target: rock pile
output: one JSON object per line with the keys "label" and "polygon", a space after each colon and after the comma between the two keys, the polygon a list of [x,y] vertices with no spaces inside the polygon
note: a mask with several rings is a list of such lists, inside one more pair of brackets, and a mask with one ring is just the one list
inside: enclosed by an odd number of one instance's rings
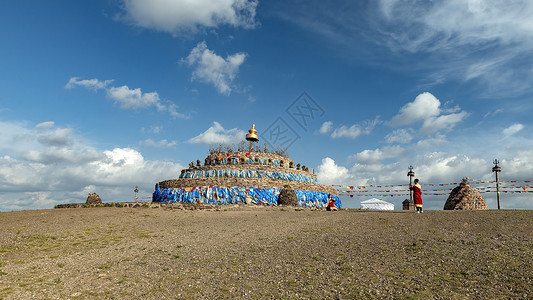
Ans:
{"label": "rock pile", "polygon": [[444,206],[444,210],[489,210],[485,202],[478,190],[469,186],[466,179],[465,178],[457,187],[453,189]]}
{"label": "rock pile", "polygon": [[[157,182],[152,198],[152,202],[173,202],[196,203],[231,204],[241,203],[259,205],[281,205],[326,208],[330,194],[335,200],[335,205],[340,208],[341,204],[337,190],[331,186],[322,185],[317,182],[316,175],[305,166],[287,157],[286,150],[280,149],[273,151],[269,150],[265,143],[264,149],[258,146],[254,147],[253,143],[258,141],[254,124],[246,140],[237,146],[225,145],[212,146],[207,157],[203,161],[199,159],[190,163],[188,168],[182,170],[178,178],[164,180]],[[246,141],[251,142],[246,150]]]}
{"label": "rock pile", "polygon": [[296,194],[294,190],[289,187],[284,187],[280,192],[278,200],[278,205],[294,206],[298,206],[298,199]]}
{"label": "rock pile", "polygon": [[102,201],[98,194],[94,193],[90,194],[89,194],[86,201],[86,204],[101,204],[102,202]]}

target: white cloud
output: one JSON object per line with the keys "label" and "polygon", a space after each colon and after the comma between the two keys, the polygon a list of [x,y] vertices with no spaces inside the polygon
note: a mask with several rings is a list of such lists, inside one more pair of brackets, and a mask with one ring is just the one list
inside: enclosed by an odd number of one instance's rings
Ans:
{"label": "white cloud", "polygon": [[161,140],[158,142],[155,141],[151,139],[147,139],[141,143],[146,146],[153,147],[166,148],[175,146],[177,144],[176,141],[168,141],[165,139]]}
{"label": "white cloud", "polygon": [[360,163],[373,163],[380,162],[386,159],[399,157],[404,155],[405,151],[406,150],[399,146],[392,146],[388,147],[385,147],[372,150],[364,150],[350,157]]}
{"label": "white cloud", "polygon": [[[68,128],[59,128],[54,131],[48,134],[39,136],[38,141],[43,144],[50,146],[63,146],[68,145],[72,143],[72,129]],[[43,128],[38,128],[41,129]]]}
{"label": "white cloud", "polygon": [[[371,133],[375,126],[381,123],[378,115],[374,120],[362,122],[359,124],[355,124],[349,127],[342,125],[341,127],[337,128],[332,132],[331,137],[334,138],[350,138],[354,139],[361,135],[366,135]],[[321,126],[324,127],[324,124]]]}
{"label": "white cloud", "polygon": [[182,0],[153,0],[149,1],[141,0],[123,0],[125,14],[119,18],[128,21],[139,27],[149,28],[167,32],[174,34],[187,31],[194,32],[201,28],[215,28],[221,25],[230,25],[235,27],[252,28],[256,26],[255,15],[258,1],[238,0],[227,0],[221,1],[199,0],[192,1]]}
{"label": "white cloud", "polygon": [[185,119],[190,119],[191,117],[189,114],[185,114],[178,112],[178,106],[172,103],[166,106],[164,105],[159,105],[158,108],[158,110],[163,111],[167,110],[170,115],[171,116],[176,118]]}
{"label": "white cloud", "polygon": [[506,137],[513,135],[517,133],[523,129],[524,127],[522,124],[518,123],[517,123],[505,128],[502,132],[502,134]]}
{"label": "white cloud", "polygon": [[319,130],[319,133],[324,134],[328,133],[332,130],[333,124],[333,122],[331,121],[328,121],[324,122]]}
{"label": "white cloud", "polygon": [[161,132],[163,128],[163,126],[151,126],[150,129],[152,133],[157,134]]}
{"label": "white cloud", "polygon": [[445,136],[441,134],[438,134],[434,136],[420,140],[416,143],[416,148],[420,150],[426,150],[435,148],[437,146],[442,145],[448,143]]}
{"label": "white cloud", "polygon": [[[408,3],[400,1],[392,1],[380,0],[383,22],[378,22],[380,29],[379,40],[395,52],[406,51],[413,53],[430,53],[432,58],[436,58],[431,65],[437,77],[459,78],[463,80],[481,79],[490,88],[489,95],[505,89],[506,94],[519,93],[530,89],[529,83],[533,77],[532,64],[528,59],[533,39],[533,22],[530,16],[533,14],[533,2],[526,0],[509,1],[457,0],[425,2],[416,1]],[[517,67],[518,60],[523,62]]]}
{"label": "white cloud", "polygon": [[331,135],[332,138],[338,138],[345,137],[354,139],[360,135],[362,134],[362,132],[361,128],[357,125],[353,125],[349,127],[348,127],[344,125],[334,130]]}
{"label": "white cloud", "polygon": [[[105,89],[107,93],[107,97],[113,100],[120,105],[120,108],[125,109],[134,109],[145,108],[155,106],[158,111],[164,111],[168,112],[170,116],[189,120],[190,116],[177,111],[177,106],[173,103],[164,104],[161,100],[158,93],[156,92],[143,93],[140,88],[131,89],[126,85],[118,87],[106,87],[110,83],[114,81],[112,80],[101,81],[97,79],[85,80],[78,80],[78,77],[72,77],[65,87],[69,89],[78,86],[83,86],[89,89]],[[98,86],[98,88],[94,88],[94,86]]]}
{"label": "white cloud", "polygon": [[230,96],[232,89],[231,85],[238,72],[240,66],[244,61],[246,57],[246,53],[237,53],[232,55],[228,55],[225,59],[208,49],[205,42],[197,43],[197,46],[191,50],[190,54],[184,59],[181,60],[190,66],[194,66],[194,70],[192,75],[192,79],[198,79],[205,82],[213,84],[217,89],[219,93]]}
{"label": "white cloud", "polygon": [[129,89],[126,85],[119,87],[112,87],[107,90],[108,97],[114,100],[121,105],[119,106],[124,109],[133,108],[144,108],[149,106],[156,105],[160,101],[159,96],[157,92],[146,93],[142,93],[140,88],[133,89]]}
{"label": "white cloud", "polygon": [[[277,13],[284,19],[325,38],[337,45],[337,49],[349,49],[350,59],[357,56],[360,61],[374,64],[406,74],[418,76],[421,85],[431,86],[443,83],[461,81],[480,85],[481,97],[494,98],[514,96],[526,96],[531,94],[533,77],[533,62],[530,58],[533,41],[533,1],[527,0],[500,1],[488,0],[463,0],[417,1],[380,0],[368,1],[368,5],[361,5],[360,1],[343,1],[342,5],[331,5],[328,1],[315,2],[311,5],[299,5],[297,9],[291,9],[294,4],[276,4],[281,7]],[[343,51],[338,53],[342,55],[347,51]]]}
{"label": "white cloud", "polygon": [[[49,208],[59,203],[84,202],[87,196],[87,188],[90,187],[91,192],[96,192],[106,201],[133,201],[133,189],[137,184],[145,195],[153,192],[153,186],[157,181],[175,178],[183,167],[173,162],[145,160],[139,151],[129,148],[115,148],[111,150],[98,150],[80,142],[84,139],[74,139],[72,128],[58,128],[50,121],[33,126],[29,126],[25,123],[0,122],[0,140],[8,143],[0,143],[0,153],[5,153],[0,158],[0,211],[11,210]],[[42,137],[49,137],[58,132],[68,132],[68,143],[60,142],[66,139],[48,140],[54,142],[42,143]],[[61,137],[60,133],[54,137]]]}
{"label": "white cloud", "polygon": [[391,143],[410,143],[413,138],[411,129],[397,129],[390,133],[385,136],[385,140],[390,144]]}
{"label": "white cloud", "polygon": [[462,112],[434,117],[427,118],[424,122],[422,127],[420,131],[425,134],[432,133],[442,130],[450,130],[454,128],[456,124],[457,124],[466,118],[469,114],[463,111]]}
{"label": "white cloud", "polygon": [[71,77],[69,81],[65,86],[66,89],[71,89],[77,86],[81,86],[90,89],[97,91],[95,90],[105,89],[109,84],[113,82],[113,80],[109,80],[101,81],[98,79],[91,79],[87,80],[87,79],[80,80],[80,78],[78,77]]}
{"label": "white cloud", "polygon": [[199,135],[188,140],[189,143],[196,144],[228,144],[237,143],[245,139],[245,132],[236,128],[225,130],[219,122],[213,122],[213,126],[212,126],[204,132]]}
{"label": "white cloud", "polygon": [[55,122],[51,121],[46,121],[48,122],[43,122],[36,125],[35,128],[38,131],[44,131],[49,129],[55,126]]}
{"label": "white cloud", "polygon": [[389,124],[394,127],[408,125],[418,121],[427,119],[427,118],[436,116],[440,114],[440,101],[434,96],[431,93],[425,92],[418,95],[413,102],[410,102],[401,108],[399,114],[393,117]]}
{"label": "white cloud", "polygon": [[333,159],[327,157],[322,159],[322,163],[317,168],[317,181],[321,184],[341,184],[350,182],[350,176],[347,168],[337,165]]}
{"label": "white cloud", "polygon": [[444,130],[449,130],[462,121],[469,115],[468,112],[460,111],[460,107],[456,106],[450,109],[440,109],[441,103],[435,96],[428,92],[425,92],[418,95],[413,102],[408,103],[402,107],[397,115],[393,117],[389,123],[389,125],[394,127],[408,125],[421,121],[423,122],[420,132],[424,134],[429,134]]}

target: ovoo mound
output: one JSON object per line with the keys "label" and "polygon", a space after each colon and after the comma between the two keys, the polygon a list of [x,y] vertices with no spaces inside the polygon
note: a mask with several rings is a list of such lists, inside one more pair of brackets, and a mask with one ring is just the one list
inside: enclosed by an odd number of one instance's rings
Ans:
{"label": "ovoo mound", "polygon": [[466,177],[459,185],[453,189],[448,198],[444,206],[444,210],[489,210],[485,202],[478,190],[474,188],[469,186]]}
{"label": "ovoo mound", "polygon": [[269,151],[266,146],[261,150],[259,145],[254,148],[254,144],[259,140],[254,124],[245,138],[250,142],[247,150],[244,141],[236,147],[222,145],[210,148],[210,153],[204,160],[204,165],[198,160],[189,164],[189,168],[182,170],[178,179],[168,179],[157,183],[153,195],[153,202],[179,202],[223,204],[240,203],[262,205],[278,205],[278,200],[280,193],[283,188],[293,189],[297,198],[297,205],[305,207],[326,207],[329,193],[336,200],[335,204],[340,208],[341,204],[337,190],[331,187],[318,184],[315,175],[309,172],[308,168],[299,164],[288,158],[283,150]]}

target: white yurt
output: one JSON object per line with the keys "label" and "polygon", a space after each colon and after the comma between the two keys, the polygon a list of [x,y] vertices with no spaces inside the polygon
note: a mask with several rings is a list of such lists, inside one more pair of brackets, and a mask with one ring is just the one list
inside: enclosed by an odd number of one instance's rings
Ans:
{"label": "white yurt", "polygon": [[394,210],[394,204],[375,198],[371,198],[373,199],[366,200],[361,202],[361,209],[365,209],[384,210]]}

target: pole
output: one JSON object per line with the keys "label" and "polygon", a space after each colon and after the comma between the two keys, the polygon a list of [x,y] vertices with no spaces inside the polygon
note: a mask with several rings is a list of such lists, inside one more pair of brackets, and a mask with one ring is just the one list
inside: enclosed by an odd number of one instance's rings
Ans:
{"label": "pole", "polygon": [[[412,184],[412,179],[415,175],[415,173],[413,171],[413,166],[411,165],[408,167],[409,171],[407,174],[408,177],[409,175],[410,183],[409,185],[411,188]],[[413,202],[413,195],[411,190],[409,188],[410,202],[410,206]]]}
{"label": "pole", "polygon": [[498,173],[501,172],[501,167],[498,166],[499,162],[496,158],[493,163],[495,165],[492,169],[492,170],[496,175],[496,182],[497,198],[498,210],[502,209],[501,208],[500,204],[500,200],[499,181],[499,177]]}
{"label": "pole", "polygon": [[496,174],[496,182],[497,198],[498,210],[502,209],[501,208],[500,203],[500,199],[499,182],[499,178],[498,173],[500,172],[495,172]]}
{"label": "pole", "polygon": [[[411,189],[409,193],[410,197],[410,202],[413,202],[413,196],[412,191]],[[409,176],[410,180],[410,184],[408,185],[412,186],[412,176]]]}

